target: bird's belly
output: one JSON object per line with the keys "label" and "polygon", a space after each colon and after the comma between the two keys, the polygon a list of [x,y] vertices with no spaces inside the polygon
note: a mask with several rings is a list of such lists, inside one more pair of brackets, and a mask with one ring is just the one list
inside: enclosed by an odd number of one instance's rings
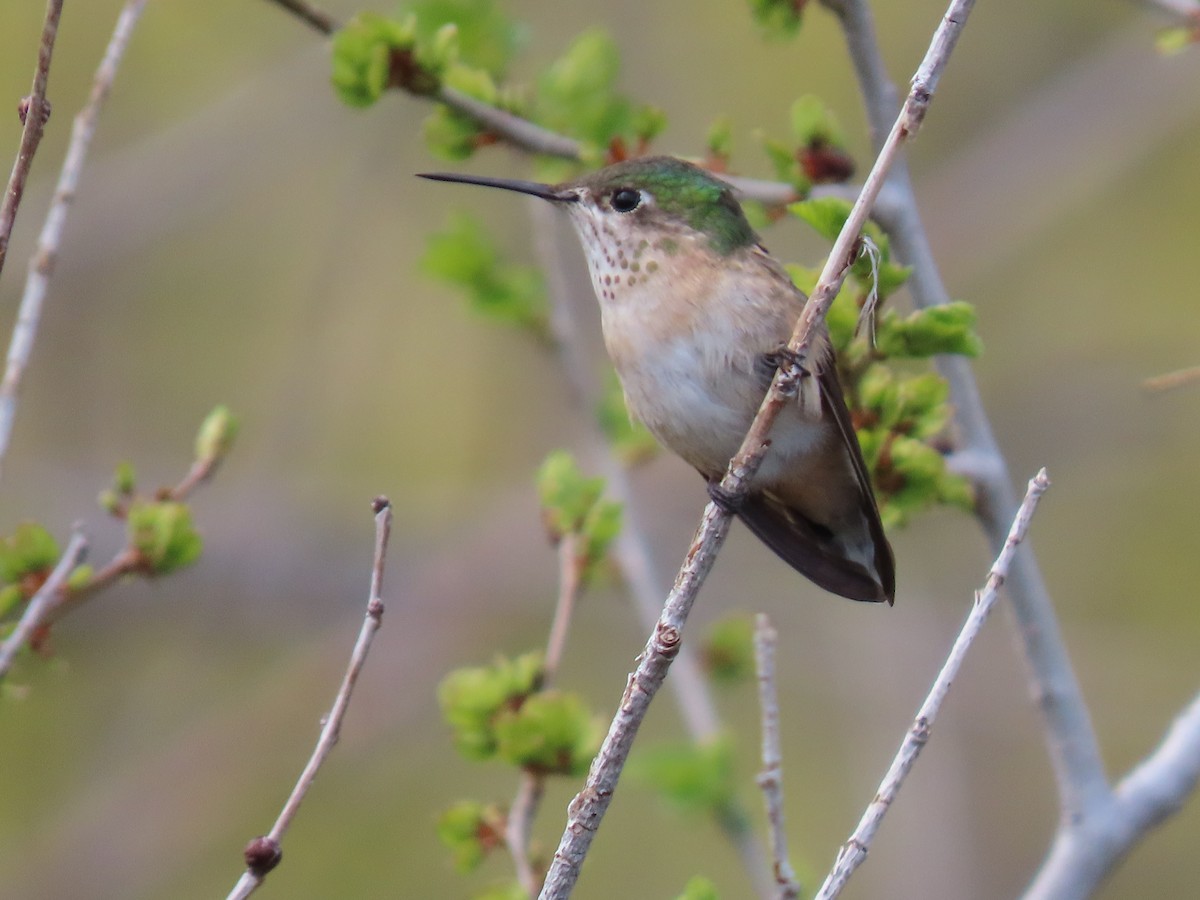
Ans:
{"label": "bird's belly", "polygon": [[[765,387],[748,357],[742,365],[726,357],[724,366],[705,365],[705,348],[680,340],[636,359],[615,359],[631,414],[645,425],[662,444],[709,477],[720,477],[740,446],[765,394]],[[782,410],[771,432],[772,446],[755,481],[765,485],[780,480],[784,472],[824,443],[826,436],[820,421],[803,416],[798,405],[790,405]]]}

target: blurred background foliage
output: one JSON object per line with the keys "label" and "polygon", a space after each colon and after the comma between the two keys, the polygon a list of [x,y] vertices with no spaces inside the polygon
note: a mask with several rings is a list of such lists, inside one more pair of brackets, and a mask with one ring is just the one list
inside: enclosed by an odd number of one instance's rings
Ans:
{"label": "blurred background foliage", "polygon": [[[135,459],[143,485],[174,483],[187,468],[195,425],[216,402],[230,403],[242,425],[233,456],[193,503],[205,556],[170,579],[118,587],[55,628],[51,661],[20,670],[27,695],[0,705],[0,870],[9,897],[214,897],[233,885],[246,839],[267,829],[309,750],[363,613],[371,553],[370,497],[386,492],[396,505],[386,618],[337,749],[285,843],[285,859],[264,890],[279,897],[455,897],[511,875],[500,858],[464,879],[435,836],[437,815],[460,798],[507,800],[515,786],[511,771],[461,761],[437,712],[436,684],[448,670],[541,646],[555,597],[555,559],[539,521],[533,474],[550,448],[585,449],[583,411],[573,409],[556,364],[520,335],[468,313],[458,295],[420,270],[425,238],[461,209],[484,214],[513,260],[533,262],[526,211],[514,198],[454,191],[410,177],[433,166],[418,133],[428,105],[393,92],[368,112],[344,107],[330,89],[327,44],[267,2],[155,0],[139,26],[102,122],[64,242],[0,489],[0,532],[35,517],[62,538],[82,518],[103,561],[124,539],[93,502],[120,459]],[[1198,391],[1146,396],[1141,379],[1198,362],[1194,277],[1189,264],[1200,194],[1200,54],[1155,55],[1155,20],[1134,4],[979,4],[910,157],[922,210],[951,293],[976,304],[986,350],[976,367],[996,431],[1019,481],[1045,464],[1055,482],[1033,534],[1111,771],[1119,774],[1148,750],[1197,686]],[[895,535],[899,590],[894,610],[823,597],[737,528],[700,600],[695,633],[736,608],[768,611],[780,631],[786,785],[793,857],[803,874],[823,872],[870,796],[989,563],[982,538],[963,513],[940,509]],[[1036,867],[1054,827],[1054,792],[1037,721],[1002,613],[977,648],[925,754],[848,896],[1011,897]],[[669,113],[658,150],[700,155],[715,117],[729,117],[736,172],[771,174],[753,132],[786,133],[793,98],[812,92],[832,107],[860,164],[868,146],[851,70],[834,20],[814,6],[795,41],[766,40],[741,3],[556,2],[503,6],[529,27],[510,75],[528,82],[586,28],[607,28],[622,53],[621,90]],[[631,779],[615,802],[576,895],[670,897],[702,873],[728,898],[747,894],[733,853],[704,817],[681,817]],[[50,81],[54,114],[21,212],[0,294],[5,334],[68,133],[121,3],[115,0],[66,5]],[[620,589],[597,587],[581,606],[559,683],[608,715],[644,638]],[[1199,878],[1200,803],[1194,801],[1126,860],[1102,896],[1183,896]],[[664,578],[679,561],[706,496],[692,472],[663,456],[633,475]],[[875,4],[890,74],[905,84],[944,8],[940,0]],[[0,94],[10,110],[28,90],[43,5],[0,6]],[[721,689],[743,801],[756,812],[756,707],[748,685]],[[792,222],[766,234],[777,255],[813,266],[823,244]],[[535,834],[552,848],[573,782],[553,783]],[[677,712],[664,694],[645,727],[647,744],[681,736]],[[525,174],[520,156],[496,147],[467,164],[489,174]],[[0,147],[10,160],[20,124],[0,116]],[[361,8],[338,0],[326,8],[343,21]]]}

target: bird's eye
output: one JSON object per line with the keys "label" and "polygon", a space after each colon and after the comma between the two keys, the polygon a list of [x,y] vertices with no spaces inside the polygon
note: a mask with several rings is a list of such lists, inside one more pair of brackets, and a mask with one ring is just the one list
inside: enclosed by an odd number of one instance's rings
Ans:
{"label": "bird's eye", "polygon": [[626,188],[615,191],[611,198],[611,205],[614,210],[620,213],[628,213],[638,208],[642,201],[642,196],[640,192],[636,190]]}

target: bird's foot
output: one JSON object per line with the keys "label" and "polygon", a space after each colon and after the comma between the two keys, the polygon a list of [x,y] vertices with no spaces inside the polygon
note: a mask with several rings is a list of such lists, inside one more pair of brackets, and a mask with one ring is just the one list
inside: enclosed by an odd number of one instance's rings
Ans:
{"label": "bird's foot", "polygon": [[776,350],[764,353],[759,358],[760,370],[767,385],[771,383],[777,370],[783,373],[780,386],[786,396],[796,395],[800,382],[811,374],[805,366],[805,355],[792,350],[786,345],[782,345]]}
{"label": "bird's foot", "polygon": [[745,498],[743,494],[734,494],[724,489],[718,481],[707,481],[707,492],[712,502],[723,511],[731,515],[737,515],[744,503]]}

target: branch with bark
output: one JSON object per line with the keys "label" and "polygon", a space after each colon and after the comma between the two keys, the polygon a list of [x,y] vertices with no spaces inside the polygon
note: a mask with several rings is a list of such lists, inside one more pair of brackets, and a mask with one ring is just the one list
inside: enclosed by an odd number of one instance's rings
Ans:
{"label": "branch with bark", "polygon": [[355,685],[365,664],[375,635],[381,626],[384,609],[382,590],[386,556],[393,515],[390,501],[381,495],[372,502],[375,524],[374,553],[365,615],[346,670],[330,711],[325,717],[317,743],[296,784],[269,832],[250,841],[244,851],[246,870],[228,895],[228,900],[242,900],[252,894],[282,859],[282,839],[295,817],[317,774],[337,742]]}

